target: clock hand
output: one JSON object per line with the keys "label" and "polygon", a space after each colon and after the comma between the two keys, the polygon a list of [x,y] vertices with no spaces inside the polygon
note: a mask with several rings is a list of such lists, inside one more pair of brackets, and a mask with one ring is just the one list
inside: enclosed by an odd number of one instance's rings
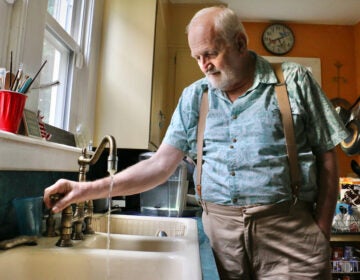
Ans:
{"label": "clock hand", "polygon": [[274,39],[269,39],[272,44],[275,44],[277,40],[278,41],[279,41],[283,38],[285,37],[278,37]]}
{"label": "clock hand", "polygon": [[276,40],[280,41],[280,40],[289,36],[289,34],[284,34],[279,37],[275,39],[272,40],[278,41]]}
{"label": "clock hand", "polygon": [[289,36],[289,34],[284,34],[286,35],[283,35],[274,39],[270,39],[270,43],[273,44],[277,43],[275,42],[278,41],[279,41],[282,46],[283,44],[284,43],[280,40],[283,39]]}

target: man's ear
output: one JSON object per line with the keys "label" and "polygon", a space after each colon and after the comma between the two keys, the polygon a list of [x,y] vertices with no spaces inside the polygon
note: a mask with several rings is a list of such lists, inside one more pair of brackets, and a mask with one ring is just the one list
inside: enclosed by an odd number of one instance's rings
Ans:
{"label": "man's ear", "polygon": [[239,32],[236,37],[236,46],[239,52],[242,52],[247,49],[247,38],[243,33]]}

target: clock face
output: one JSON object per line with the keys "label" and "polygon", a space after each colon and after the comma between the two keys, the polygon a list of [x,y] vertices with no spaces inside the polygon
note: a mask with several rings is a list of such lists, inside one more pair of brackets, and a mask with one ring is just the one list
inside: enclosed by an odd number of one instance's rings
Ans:
{"label": "clock face", "polygon": [[274,54],[281,55],[286,53],[290,51],[294,45],[295,39],[294,35],[290,28],[283,24],[273,24],[268,26],[263,33],[262,37],[262,41],[265,48],[270,52]]}

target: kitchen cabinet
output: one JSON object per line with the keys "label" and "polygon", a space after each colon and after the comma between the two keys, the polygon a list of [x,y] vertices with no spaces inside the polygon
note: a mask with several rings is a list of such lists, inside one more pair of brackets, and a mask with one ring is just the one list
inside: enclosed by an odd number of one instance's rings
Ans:
{"label": "kitchen cabinet", "polygon": [[150,130],[149,149],[155,149],[159,146],[165,133],[167,127],[165,123],[171,116],[167,109],[169,105],[167,101],[169,73],[168,72],[169,65],[168,64],[168,39],[167,35],[169,23],[168,18],[168,9],[167,0],[158,0],[157,6],[155,30],[154,55],[153,75],[152,86],[151,110],[150,125]]}
{"label": "kitchen cabinet", "polygon": [[115,137],[119,148],[132,148],[141,149],[148,148],[150,129],[150,117],[154,54],[155,24],[157,0],[132,0],[112,1],[105,1],[103,18],[102,41],[100,57],[95,116],[94,145],[99,144],[103,135],[110,134]]}
{"label": "kitchen cabinet", "polygon": [[159,146],[166,130],[165,120],[170,118],[167,113],[166,94],[168,90],[168,41],[167,37],[168,17],[168,5],[167,0],[126,0],[124,1],[107,1],[104,10],[103,37],[102,41],[100,71],[97,93],[95,136],[95,144],[99,142],[103,135],[110,134],[115,137],[120,148],[155,149]]}

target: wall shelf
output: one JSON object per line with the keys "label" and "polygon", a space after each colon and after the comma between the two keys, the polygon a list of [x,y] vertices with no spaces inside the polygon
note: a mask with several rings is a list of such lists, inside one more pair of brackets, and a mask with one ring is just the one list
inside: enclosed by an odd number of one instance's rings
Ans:
{"label": "wall shelf", "polygon": [[347,234],[333,234],[332,233],[330,242],[360,242],[360,234],[358,233],[349,234],[351,233]]}

